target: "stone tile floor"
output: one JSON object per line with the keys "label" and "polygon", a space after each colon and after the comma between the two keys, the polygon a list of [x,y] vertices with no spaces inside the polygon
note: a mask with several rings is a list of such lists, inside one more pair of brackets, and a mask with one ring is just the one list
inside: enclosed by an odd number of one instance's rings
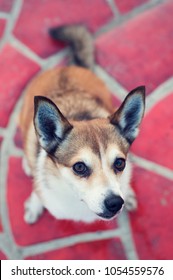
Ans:
{"label": "stone tile floor", "polygon": [[[169,0],[79,0],[36,0],[23,1],[19,0],[0,0],[0,149],[0,178],[0,259],[173,259],[173,124],[173,23],[172,19],[173,11],[173,1]],[[67,221],[56,221],[47,211],[36,224],[31,226],[26,224],[23,219],[23,203],[31,191],[32,180],[25,175],[21,167],[22,151],[22,141],[17,124],[18,115],[22,102],[24,90],[27,84],[35,75],[44,70],[64,63],[67,59],[69,50],[63,44],[52,41],[49,37],[47,31],[49,27],[68,23],[81,23],[86,25],[93,34],[95,40],[96,54],[96,72],[107,84],[113,96],[113,101],[115,105],[120,103],[129,90],[144,83],[147,89],[147,108],[140,135],[132,147],[132,160],[134,164],[132,183],[137,194],[139,207],[137,211],[133,213],[124,212],[113,222],[99,222],[89,225]]]}

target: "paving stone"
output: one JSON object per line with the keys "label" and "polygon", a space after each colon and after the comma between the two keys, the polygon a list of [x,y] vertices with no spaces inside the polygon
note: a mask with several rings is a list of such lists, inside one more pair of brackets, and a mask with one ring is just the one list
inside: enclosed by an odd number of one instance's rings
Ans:
{"label": "paving stone", "polygon": [[[147,84],[147,94],[151,93],[154,89],[168,79],[173,73],[171,61],[173,57],[173,27],[172,22],[173,2],[169,0],[135,16],[131,19],[110,31],[101,35],[96,41],[97,59],[104,69],[120,83],[129,90],[141,84]],[[151,172],[135,167],[132,183],[137,194],[139,206],[136,212],[129,214],[133,237],[137,250],[140,259],[173,259],[172,233],[173,229],[173,193],[172,182]],[[62,1],[48,0],[24,1],[20,15],[14,30],[14,35],[38,55],[44,58],[62,49],[65,45],[52,41],[48,36],[47,31],[49,27],[70,23],[82,23],[88,26],[91,32],[95,32],[106,23],[111,20],[113,16],[107,1],[101,0]],[[14,242],[20,246],[25,246],[77,234],[117,228],[116,220],[109,223],[99,222],[87,225],[82,223],[74,223],[70,221],[57,221],[46,211],[35,225],[27,225],[23,219],[24,210],[23,203],[31,192],[32,184],[32,179],[25,176],[21,167],[21,158],[11,157],[9,161],[7,188],[7,201],[9,209],[9,216]],[[145,117],[140,135],[132,147],[132,151],[138,155],[169,168],[173,168],[172,158],[173,154],[173,124],[171,111],[173,98],[173,91],[170,95],[156,105]],[[0,127],[6,127],[16,102],[20,96],[23,89],[27,83],[39,69],[38,65],[26,58],[10,45],[6,45],[0,53],[0,66],[1,70],[0,89]],[[83,243],[33,256],[27,259],[126,259],[125,253],[120,239],[115,238],[106,240]],[[143,4],[149,2],[145,0],[114,0],[121,14],[129,12]],[[11,12],[13,0],[0,0],[0,11]],[[18,128],[14,138],[15,146],[22,148],[21,136]],[[0,19],[0,39],[2,38],[6,23],[5,19]],[[115,106],[119,105],[119,100],[113,97],[113,102]],[[6,259],[4,252],[0,250],[0,259]],[[0,220],[0,233],[4,231]],[[0,136],[0,143],[4,140]],[[37,13],[32,12],[37,9]]]}
{"label": "paving stone", "polygon": [[10,12],[11,11],[14,0],[0,0],[0,11],[6,12]]}
{"label": "paving stone", "polygon": [[147,0],[114,0],[114,1],[117,6],[119,11],[123,14],[128,12],[149,1]]}
{"label": "paving stone", "polygon": [[119,107],[121,103],[119,99],[115,96],[112,95],[112,103],[115,108],[115,109]]}
{"label": "paving stone", "polygon": [[5,255],[1,250],[0,252],[0,260],[7,260],[6,256]]}
{"label": "paving stone", "polygon": [[23,144],[21,132],[19,127],[17,127],[16,132],[14,138],[14,142],[16,146],[16,147],[21,148],[23,148]]}
{"label": "paving stone", "polygon": [[5,29],[6,21],[7,20],[1,19],[0,20],[0,38],[1,40]]}
{"label": "paving stone", "polygon": [[172,19],[173,9],[173,1],[166,1],[165,3],[140,14],[109,32],[104,34],[96,40],[97,58],[98,63],[120,83],[129,90],[130,90],[140,85],[146,85],[147,89],[147,93],[149,93],[166,80],[173,74],[173,69],[171,63],[173,56],[173,36],[171,35],[173,31]]}
{"label": "paving stone", "polygon": [[0,220],[0,232],[4,231],[3,230],[1,219]]}
{"label": "paving stone", "polygon": [[21,54],[17,51],[10,45],[6,45],[3,49],[0,54],[0,67],[1,71],[0,88],[1,95],[0,96],[0,127],[6,127],[11,113],[12,111],[26,84],[31,78],[39,69],[38,65]]}
{"label": "paving stone", "polygon": [[1,144],[3,140],[3,137],[0,136],[0,146],[1,148]]}
{"label": "paving stone", "polygon": [[[0,235],[3,231],[2,220],[2,216],[0,212]],[[0,149],[1,147],[1,140],[2,138],[0,136]],[[0,152],[1,154],[1,149]]]}
{"label": "paving stone", "polygon": [[123,249],[123,246],[120,240],[121,239],[116,238],[114,239],[110,239],[106,240],[96,241],[85,243],[83,243],[72,246],[50,252],[43,253],[41,254],[26,258],[29,259],[33,259],[40,260],[38,259],[43,259],[72,260],[122,260],[126,259],[125,253]]}
{"label": "paving stone", "polygon": [[173,103],[173,92],[164,99],[158,103],[153,108],[146,116],[142,124],[140,134],[134,143],[132,147],[132,151],[138,155],[155,162],[168,168],[173,169],[173,160],[172,162],[173,154],[173,129],[172,106],[169,105]]}
{"label": "paving stone", "polygon": [[136,248],[140,259],[173,259],[173,247],[172,242],[173,222],[172,224],[173,216],[173,193],[172,182],[162,177],[151,172],[146,171],[140,168],[135,168],[133,178],[133,186],[136,192],[139,206],[137,211],[130,214],[131,223],[133,234],[134,239],[136,244]]}
{"label": "paving stone", "polygon": [[[74,0],[59,1],[53,0],[44,0],[46,1],[38,0],[32,0],[28,1],[24,1],[21,13],[14,31],[14,35],[25,44],[35,52],[39,55],[44,58],[58,51],[64,46],[60,43],[54,42],[48,35],[48,30],[50,27],[63,25],[66,24],[78,23],[87,25],[90,30],[94,32],[100,27],[104,24],[108,22],[112,17],[112,13],[110,9],[108,4],[103,0],[97,0],[93,1],[89,0],[80,0],[82,1]],[[37,11],[37,13],[33,13],[33,9]]]}
{"label": "paving stone", "polygon": [[[24,202],[31,192],[32,181],[31,178],[26,177],[22,170],[21,163],[21,158],[11,157],[9,163],[8,181],[7,188],[8,192],[7,196],[8,200],[10,221],[15,241],[18,245],[24,246],[27,245],[59,238],[81,233],[90,232],[96,232],[96,231],[113,229],[117,227],[116,221],[112,221],[105,223],[104,221],[100,221],[90,224],[85,224],[81,222],[74,222],[66,220],[57,220],[53,217],[46,211],[44,213],[36,224],[32,225],[26,224],[23,219],[24,211],[23,206]],[[42,233],[40,236],[40,232]]]}

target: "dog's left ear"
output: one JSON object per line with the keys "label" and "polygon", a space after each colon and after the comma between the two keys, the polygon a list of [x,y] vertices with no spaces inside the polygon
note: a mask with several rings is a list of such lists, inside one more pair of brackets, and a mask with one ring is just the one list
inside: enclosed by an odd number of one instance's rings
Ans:
{"label": "dog's left ear", "polygon": [[120,107],[111,117],[110,115],[110,120],[111,124],[115,125],[119,130],[121,135],[126,139],[129,144],[132,144],[138,134],[139,130],[139,126],[142,120],[144,114],[145,104],[145,87],[143,86],[139,86],[141,87],[136,88],[129,93]]}

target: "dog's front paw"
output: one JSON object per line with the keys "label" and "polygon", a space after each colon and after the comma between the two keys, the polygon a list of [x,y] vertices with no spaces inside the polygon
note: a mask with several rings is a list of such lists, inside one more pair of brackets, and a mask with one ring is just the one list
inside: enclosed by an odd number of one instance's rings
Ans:
{"label": "dog's front paw", "polygon": [[134,211],[136,210],[138,205],[136,195],[132,189],[130,189],[130,190],[127,194],[125,201],[125,206],[128,211]]}
{"label": "dog's front paw", "polygon": [[31,224],[35,223],[38,219],[42,212],[43,211],[35,211],[35,210],[32,206],[31,200],[30,198],[25,202],[24,207],[24,211],[25,209],[24,215],[24,219],[26,223]]}
{"label": "dog's front paw", "polygon": [[36,194],[32,194],[30,198],[27,200],[26,201],[24,205],[24,219],[26,223],[31,224],[35,223],[38,219],[42,213],[43,212],[43,208],[41,204],[38,203],[37,198],[35,195]]}

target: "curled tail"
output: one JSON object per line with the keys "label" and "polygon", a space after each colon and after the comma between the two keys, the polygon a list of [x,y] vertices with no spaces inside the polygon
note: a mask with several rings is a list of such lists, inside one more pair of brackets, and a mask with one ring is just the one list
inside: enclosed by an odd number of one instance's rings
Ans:
{"label": "curled tail", "polygon": [[68,43],[70,46],[72,50],[73,60],[76,65],[88,68],[93,69],[94,65],[94,49],[92,36],[86,28],[87,27],[76,25],[66,25],[68,26],[63,26],[52,28],[49,31],[50,36],[54,39],[57,40]]}

